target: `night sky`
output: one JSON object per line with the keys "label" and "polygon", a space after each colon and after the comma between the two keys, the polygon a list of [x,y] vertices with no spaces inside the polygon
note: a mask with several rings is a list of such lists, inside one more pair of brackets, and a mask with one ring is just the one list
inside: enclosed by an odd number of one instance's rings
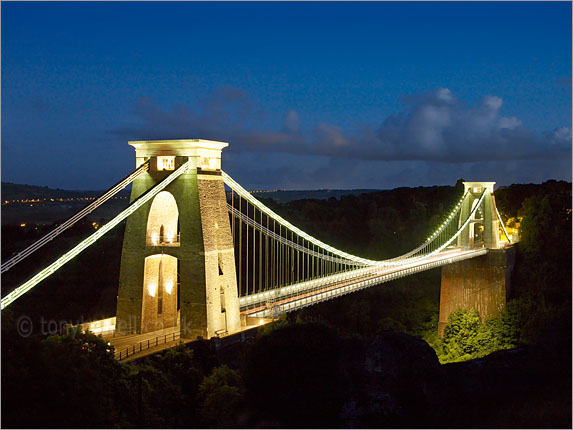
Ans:
{"label": "night sky", "polygon": [[249,189],[386,188],[455,183],[456,179],[495,181],[500,185],[558,179],[571,180],[571,31],[571,2],[365,3],[239,3],[1,2],[2,93],[2,181],[72,189],[105,189],[134,169],[136,161],[128,140],[198,138],[227,141],[231,144],[223,153],[223,169]]}

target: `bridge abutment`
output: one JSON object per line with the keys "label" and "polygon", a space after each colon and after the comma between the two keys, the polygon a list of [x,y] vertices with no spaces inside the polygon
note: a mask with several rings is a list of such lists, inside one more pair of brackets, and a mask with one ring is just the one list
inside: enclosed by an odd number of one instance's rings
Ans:
{"label": "bridge abutment", "polygon": [[477,258],[466,260],[443,266],[442,270],[438,332],[443,337],[445,327],[448,323],[448,317],[450,313],[457,309],[469,310],[476,309],[480,316],[482,322],[492,317],[498,316],[505,309],[507,297],[511,287],[511,275],[515,262],[515,249],[512,247],[504,249],[490,249],[487,254]]}

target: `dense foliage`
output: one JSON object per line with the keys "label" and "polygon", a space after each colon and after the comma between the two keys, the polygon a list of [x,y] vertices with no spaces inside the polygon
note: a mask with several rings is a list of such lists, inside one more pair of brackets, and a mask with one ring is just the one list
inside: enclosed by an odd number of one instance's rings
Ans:
{"label": "dense foliage", "polygon": [[[386,331],[369,338],[345,337],[333,328],[317,323],[290,322],[261,334],[250,344],[241,344],[233,355],[240,357],[238,367],[223,363],[212,342],[200,341],[168,350],[126,365],[115,361],[107,343],[94,335],[75,332],[45,339],[34,337],[17,340],[7,313],[3,319],[2,397],[2,419],[5,427],[103,428],[118,427],[156,428],[336,428],[559,427],[568,427],[571,421],[570,343],[564,342],[563,327],[560,336],[542,347],[507,356],[486,356],[481,363],[460,368],[465,362],[441,367],[433,350],[423,340],[410,335]],[[475,313],[456,312],[444,341],[450,353],[460,347],[471,354],[490,340],[479,329],[479,320]]]}
{"label": "dense foliage", "polygon": [[481,322],[478,312],[474,309],[466,311],[460,309],[451,313],[448,319],[448,324],[445,329],[443,339],[435,344],[441,363],[461,361],[484,356],[496,351],[516,347],[516,340],[512,328],[514,321],[510,321],[505,313],[500,317],[490,319],[484,323]]}
{"label": "dense foliage", "polygon": [[101,337],[73,330],[65,335],[43,338],[36,336],[22,338],[18,333],[11,315],[3,312],[2,319],[3,350],[2,355],[2,419],[4,427],[61,428],[98,428],[123,427],[168,428],[203,427],[232,427],[243,402],[243,391],[240,373],[225,366],[218,366],[217,358],[206,342],[197,342],[191,349],[181,346],[150,357],[135,364],[122,364],[114,359],[112,349]]}
{"label": "dense foliage", "polygon": [[40,339],[36,337],[22,339],[16,331],[10,316],[3,312],[2,317],[2,420],[5,427],[30,427],[34,428],[67,426],[72,427],[110,427],[125,424],[124,412],[129,409],[127,392],[130,384],[130,372],[128,368],[115,361],[106,342],[91,334],[73,332],[66,336],[56,336]]}

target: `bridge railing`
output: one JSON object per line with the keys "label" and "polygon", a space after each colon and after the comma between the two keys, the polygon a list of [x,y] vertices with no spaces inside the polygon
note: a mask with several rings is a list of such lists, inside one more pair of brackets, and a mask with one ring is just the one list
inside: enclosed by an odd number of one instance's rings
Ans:
{"label": "bridge railing", "polygon": [[120,349],[122,350],[115,351],[115,358],[120,361],[141,352],[160,345],[167,344],[167,342],[176,341],[174,340],[180,339],[180,332],[173,332],[175,333],[161,335],[154,338],[141,341],[126,348]]}

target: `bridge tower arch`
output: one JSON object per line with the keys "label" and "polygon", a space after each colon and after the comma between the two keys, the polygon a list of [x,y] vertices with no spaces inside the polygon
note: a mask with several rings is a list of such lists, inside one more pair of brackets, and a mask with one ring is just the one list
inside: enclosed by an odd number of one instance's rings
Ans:
{"label": "bridge tower arch", "polygon": [[134,201],[186,162],[190,160],[190,168],[127,219],[123,243],[118,294],[116,331],[120,334],[143,333],[159,329],[179,326],[181,339],[208,338],[220,333],[231,333],[240,330],[240,318],[233,245],[224,186],[221,174],[221,153],[228,143],[195,139],[184,140],[134,141],[128,143],[135,148],[137,167],[149,160],[149,170],[133,182],[130,200]]}

